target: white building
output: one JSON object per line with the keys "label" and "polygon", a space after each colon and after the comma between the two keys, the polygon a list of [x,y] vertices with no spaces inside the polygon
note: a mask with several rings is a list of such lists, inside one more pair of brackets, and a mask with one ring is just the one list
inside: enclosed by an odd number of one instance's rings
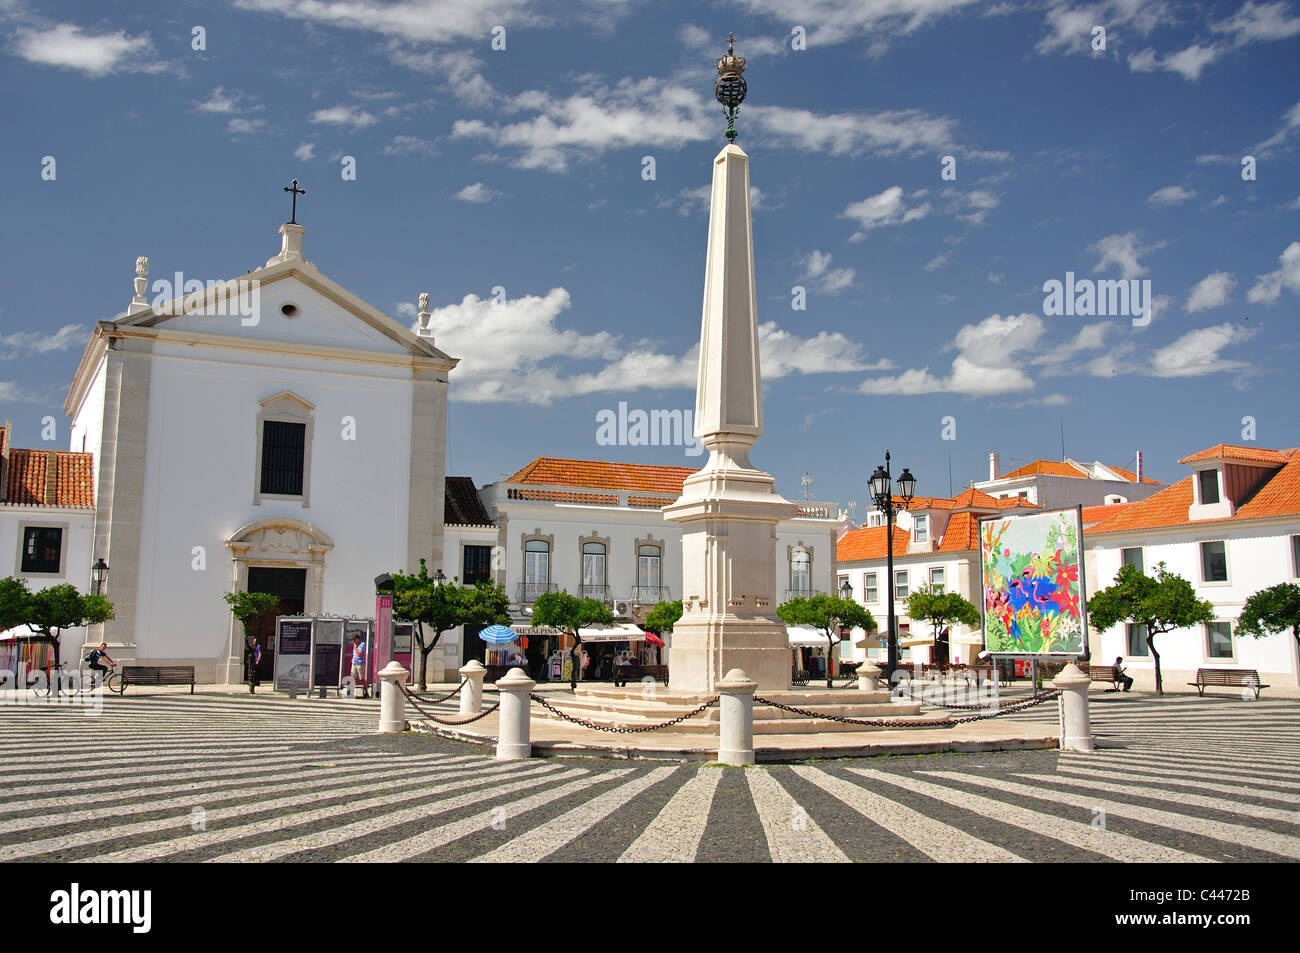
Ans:
{"label": "white building", "polygon": [[972,487],[997,499],[1019,498],[1047,509],[1059,509],[1078,505],[1087,506],[1131,502],[1145,498],[1158,491],[1164,484],[1143,475],[1142,452],[1136,454],[1136,471],[1131,471],[1098,462],[1086,463],[1067,458],[1061,461],[1039,459],[1006,473],[1000,471],[1000,454],[989,454],[989,479],[972,483]]}
{"label": "white building", "polygon": [[[544,592],[562,590],[607,601],[619,621],[638,623],[657,602],[682,599],[682,550],[679,524],[665,520],[660,510],[680,497],[683,481],[695,471],[685,467],[643,465],[539,457],[506,479],[481,488],[480,496],[495,525],[492,573],[525,619],[530,605]],[[800,502],[797,516],[777,526],[775,596],[780,603],[793,596],[831,591],[835,577],[835,542],[839,513],[831,503]],[[482,528],[452,526],[449,519],[447,534],[449,555],[459,545],[466,557],[487,538]],[[482,648],[469,640],[462,643],[461,658],[470,658]],[[472,555],[483,560],[482,549]]]}
{"label": "white building", "polygon": [[[93,459],[89,453],[14,448],[10,446],[11,423],[0,426],[0,578],[13,576],[23,580],[32,591],[69,583],[83,593],[91,592],[92,542],[94,523]],[[85,631],[78,629],[61,633],[64,660],[75,658],[73,654],[85,641]],[[0,666],[12,669],[16,648],[11,644],[0,651]]]}
{"label": "white building", "polygon": [[[1289,631],[1260,639],[1236,636],[1236,622],[1246,599],[1255,592],[1282,582],[1300,582],[1300,452],[1242,446],[1218,445],[1179,460],[1193,469],[1190,475],[1092,527],[1086,539],[1088,593],[1110,585],[1123,562],[1131,562],[1150,575],[1159,563],[1191,582],[1199,597],[1215,604],[1215,621],[1207,626],[1173,631],[1156,637],[1166,691],[1189,691],[1198,667],[1256,669],[1269,688],[1264,695],[1300,695],[1300,662],[1294,637]],[[1105,663],[1121,656],[1138,689],[1154,689],[1154,669],[1141,627],[1125,624],[1089,636],[1093,660]]]}
{"label": "white building", "polygon": [[326,277],[302,255],[302,225],[282,226],[282,249],[264,266],[232,282],[186,282],[184,287],[146,299],[148,260],[137,261],[136,295],[125,318],[96,323],[64,406],[72,421],[72,446],[96,457],[94,554],[111,565],[106,593],[115,605],[116,619],[103,626],[113,657],[143,664],[194,664],[199,681],[240,681],[244,640],[221,596],[236,587],[280,594],[281,611],[370,615],[374,606],[373,578],[381,572],[416,569],[421,556],[437,567],[442,560],[447,385],[455,360]]}

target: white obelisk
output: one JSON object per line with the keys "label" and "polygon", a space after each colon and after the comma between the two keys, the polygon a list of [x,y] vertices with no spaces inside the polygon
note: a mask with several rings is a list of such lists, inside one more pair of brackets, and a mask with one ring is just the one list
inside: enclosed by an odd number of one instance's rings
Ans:
{"label": "white obelisk", "polygon": [[665,518],[681,523],[683,554],[683,615],[672,631],[670,679],[671,691],[711,692],[730,669],[741,668],[763,691],[790,688],[791,659],[786,628],[776,617],[775,526],[796,513],[796,506],[775,494],[773,477],[752,467],[747,454],[762,432],[762,404],[748,165],[748,156],[733,143],[723,148],[714,161],[694,433],[711,453],[707,465],[686,480],[680,501],[664,509]]}

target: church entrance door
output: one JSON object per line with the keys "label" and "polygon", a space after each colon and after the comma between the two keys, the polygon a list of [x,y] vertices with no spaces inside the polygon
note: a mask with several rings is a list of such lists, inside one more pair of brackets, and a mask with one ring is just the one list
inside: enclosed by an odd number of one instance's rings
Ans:
{"label": "church entrance door", "polygon": [[266,683],[274,679],[275,621],[277,616],[302,614],[305,607],[307,570],[291,568],[263,566],[248,566],[248,591],[269,593],[280,597],[281,601],[276,609],[262,616],[260,632],[263,650],[257,676]]}

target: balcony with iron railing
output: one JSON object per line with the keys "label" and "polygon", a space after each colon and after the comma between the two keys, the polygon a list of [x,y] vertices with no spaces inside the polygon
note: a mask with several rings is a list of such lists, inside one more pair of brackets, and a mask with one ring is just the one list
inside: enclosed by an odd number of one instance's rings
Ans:
{"label": "balcony with iron railing", "polygon": [[592,598],[607,604],[612,602],[610,586],[604,585],[594,585],[584,584],[579,587],[579,594],[581,598]]}
{"label": "balcony with iron railing", "polygon": [[546,593],[558,591],[559,587],[554,583],[525,583],[518,584],[516,601],[520,603],[533,603],[539,595]]}
{"label": "balcony with iron railing", "polygon": [[658,586],[634,586],[631,590],[630,601],[640,605],[654,605],[658,603],[672,600],[671,592],[668,587]]}
{"label": "balcony with iron railing", "polygon": [[807,598],[818,595],[824,595],[825,591],[808,588],[801,588],[789,589],[785,589],[785,601],[798,597]]}

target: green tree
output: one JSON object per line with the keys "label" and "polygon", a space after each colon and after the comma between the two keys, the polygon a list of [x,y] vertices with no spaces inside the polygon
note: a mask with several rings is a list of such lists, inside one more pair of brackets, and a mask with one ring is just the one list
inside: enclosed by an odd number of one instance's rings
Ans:
{"label": "green tree", "polygon": [[788,625],[804,625],[819,629],[826,635],[828,642],[827,667],[827,687],[832,688],[830,659],[836,644],[844,639],[840,634],[842,628],[861,628],[868,633],[876,628],[876,623],[871,613],[857,602],[830,595],[820,594],[808,597],[798,596],[777,607],[777,616]]}
{"label": "green tree", "polygon": [[440,582],[428,574],[426,560],[421,559],[418,573],[411,574],[397,572],[391,573],[394,584],[393,617],[414,623],[414,634],[419,660],[417,677],[420,691],[427,690],[429,657],[445,632],[467,624],[508,624],[508,599],[503,588],[498,584],[482,582],[473,587],[461,586],[455,578],[450,582]]}
{"label": "green tree", "polygon": [[38,633],[31,637],[32,641],[45,642],[54,648],[55,668],[61,667],[61,635],[64,630],[102,623],[114,618],[113,605],[102,595],[85,595],[69,584],[61,584],[33,592],[29,590],[24,580],[9,577],[0,581],[0,627],[9,628],[25,624]]}
{"label": "green tree", "polygon": [[569,652],[572,661],[571,674],[571,690],[575,690],[581,667],[581,627],[613,623],[614,619],[609,607],[599,600],[592,598],[580,598],[562,591],[544,593],[538,596],[533,606],[532,621],[533,626],[548,626],[561,629],[575,641]]}
{"label": "green tree", "polygon": [[273,593],[233,591],[223,594],[223,599],[231,608],[232,613],[242,626],[246,637],[260,638],[263,634],[264,620],[267,614],[276,610],[280,604],[281,598]]}
{"label": "green tree", "polygon": [[1255,593],[1247,599],[1243,606],[1236,632],[1258,638],[1290,629],[1300,649],[1300,586],[1292,583],[1282,583]]}
{"label": "green tree", "polygon": [[932,625],[937,662],[946,663],[948,659],[948,647],[946,641],[940,654],[939,628],[957,623],[969,626],[978,626],[981,618],[978,609],[957,592],[937,592],[928,584],[923,584],[912,592],[906,601],[908,617],[915,621],[926,621]]}
{"label": "green tree", "polygon": [[1155,645],[1155,636],[1174,630],[1211,622],[1214,616],[1213,606],[1209,601],[1197,599],[1193,586],[1184,578],[1168,570],[1162,561],[1155,568],[1155,578],[1147,576],[1132,565],[1124,565],[1119,570],[1112,585],[1089,597],[1087,608],[1089,621],[1102,632],[1122,621],[1146,626],[1146,642],[1153,660],[1157,694],[1163,694],[1160,657]]}
{"label": "green tree", "polygon": [[671,601],[663,601],[656,604],[647,615],[646,619],[642,626],[644,630],[660,636],[670,632],[683,613],[683,604],[681,600]]}

